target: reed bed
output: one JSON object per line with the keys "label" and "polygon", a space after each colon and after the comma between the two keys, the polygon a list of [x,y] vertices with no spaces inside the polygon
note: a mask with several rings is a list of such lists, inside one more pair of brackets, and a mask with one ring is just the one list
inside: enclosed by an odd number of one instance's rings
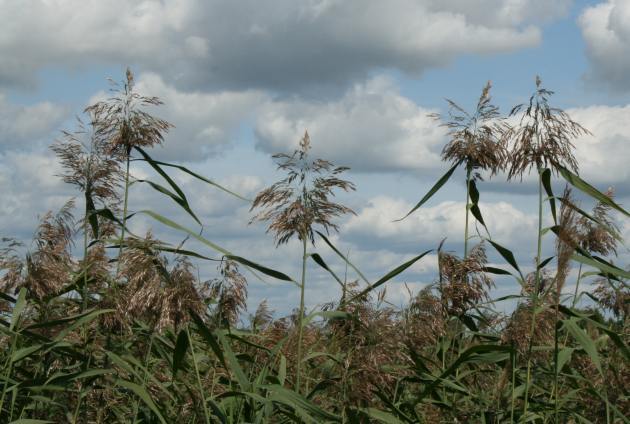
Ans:
{"label": "reed bed", "polygon": [[[0,258],[0,422],[15,423],[445,423],[625,423],[630,422],[629,272],[613,260],[622,243],[616,223],[630,216],[615,200],[612,191],[602,193],[579,176],[573,142],[588,131],[551,103],[553,92],[544,88],[539,77],[532,97],[505,116],[491,103],[491,84],[484,86],[475,111],[468,112],[450,100],[448,117],[435,116],[447,126],[449,140],[441,156],[451,167],[403,219],[419,210],[463,166],[466,176],[464,252],[444,252],[440,243],[370,281],[328,238],[339,229],[337,220],[353,210],[332,200],[336,191],[354,191],[354,184],[340,176],[348,169],[310,156],[311,139],[306,132],[294,153],[275,155],[282,178],[251,201],[252,221],[266,221],[277,246],[295,237],[302,243],[300,279],[247,259],[247,252],[232,253],[201,234],[202,222],[171,175],[182,172],[232,196],[242,197],[181,165],[155,160],[148,149],[163,142],[171,124],[148,113],[145,106],[160,106],[161,100],[137,93],[131,70],[109,99],[86,108],[75,132],[65,132],[51,147],[65,170],[61,178],[78,189],[86,207],[78,212],[73,202],[43,216],[28,254],[13,239],[3,238]],[[524,274],[516,253],[492,239],[493,222],[485,220],[479,202],[481,177],[520,179],[534,169],[538,177],[538,231],[534,272]],[[301,298],[292,315],[275,318],[265,302],[245,321],[248,275],[260,275],[292,283]],[[439,268],[432,284],[412,295],[409,303],[399,309],[384,301],[387,283],[430,253],[437,253]],[[191,229],[151,210],[135,211],[132,184],[144,184],[176,204],[200,226]],[[306,311],[307,262],[320,267],[342,294],[312,314]],[[200,243],[206,250],[189,251],[146,234],[134,235],[127,226],[139,214]],[[517,305],[509,314],[497,312],[491,290],[497,278],[510,278],[522,288],[510,297]],[[154,173],[154,180],[134,179],[129,167],[132,161],[143,161]],[[200,277],[193,262],[216,259],[216,274]],[[594,201],[594,210],[586,212],[574,198],[578,191]],[[542,238],[555,239],[555,255],[542,258]],[[567,184],[562,195],[552,192],[554,178]],[[504,266],[488,266],[489,253],[503,259]],[[333,272],[340,264],[349,270],[344,277]],[[572,295],[562,290],[567,284],[576,284]]]}

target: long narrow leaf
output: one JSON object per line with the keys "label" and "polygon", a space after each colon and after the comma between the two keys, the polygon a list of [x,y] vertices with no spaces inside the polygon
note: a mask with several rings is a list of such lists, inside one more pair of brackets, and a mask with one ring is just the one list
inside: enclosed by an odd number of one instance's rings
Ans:
{"label": "long narrow leaf", "polygon": [[161,423],[166,424],[166,422],[162,415],[160,411],[145,388],[132,382],[121,379],[117,379],[115,384],[126,389],[130,390],[136,394],[149,408],[155,415]]}
{"label": "long narrow leaf", "polygon": [[183,166],[175,164],[168,163],[151,159],[148,154],[138,147],[133,147],[138,151],[144,156],[146,161],[153,165],[158,165],[176,168],[190,175],[215,187],[231,195],[247,202],[251,202],[251,200],[244,197],[228,189],[213,181],[194,172]]}
{"label": "long narrow leaf", "polygon": [[433,251],[433,249],[430,249],[395,268],[382,277],[377,281],[373,284],[369,286],[358,294],[352,297],[349,302],[355,299],[363,296],[396,276],[401,273],[429,253]]}
{"label": "long narrow leaf", "polygon": [[609,197],[602,193],[582,179],[565,168],[560,166],[559,169],[561,174],[565,180],[578,189],[602,203],[605,204],[627,216],[630,217],[630,213],[629,213],[615,202]]}
{"label": "long narrow leaf", "polygon": [[414,212],[430,199],[450,178],[456,169],[461,163],[461,160],[451,167],[436,183],[414,207],[403,217],[395,221],[395,222],[404,220],[406,218]]}
{"label": "long narrow leaf", "polygon": [[325,235],[318,231],[316,231],[317,233],[334,252],[343,259],[345,263],[349,265],[361,278],[365,283],[369,285],[370,283],[360,270],[345,257],[329,240]]}
{"label": "long narrow leaf", "polygon": [[150,185],[154,189],[159,192],[168,196],[187,212],[201,227],[202,223],[193,211],[185,198],[180,197],[166,188],[154,182],[147,180],[140,179],[135,182],[144,183]]}

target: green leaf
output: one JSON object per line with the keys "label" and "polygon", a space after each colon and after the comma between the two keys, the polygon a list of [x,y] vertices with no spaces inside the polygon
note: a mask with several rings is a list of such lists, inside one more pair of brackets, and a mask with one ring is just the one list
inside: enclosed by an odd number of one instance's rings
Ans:
{"label": "green leaf", "polygon": [[196,252],[178,248],[171,247],[159,244],[158,244],[153,247],[157,250],[165,252],[173,253],[179,255],[194,257],[194,258],[212,261],[220,262],[220,259],[213,258],[202,255]]}
{"label": "green leaf", "polygon": [[159,419],[161,423],[166,424],[166,422],[158,408],[151,398],[151,397],[144,387],[141,386],[129,381],[121,379],[117,379],[115,383],[116,385],[132,391],[136,394],[155,415]]}
{"label": "green leaf", "polygon": [[317,422],[322,422],[322,420],[327,420],[335,422],[342,422],[339,416],[329,413],[307,399],[292,390],[287,389],[279,385],[266,385],[262,388],[269,389],[271,393],[268,397],[273,401],[282,403],[293,408],[297,414],[304,418],[309,418]]}
{"label": "green leaf", "polygon": [[[115,216],[111,210],[107,208],[95,210],[90,214],[93,216],[100,216],[103,218],[118,224],[118,226],[125,229],[125,232],[136,238],[140,238],[130,231],[128,227],[124,226],[122,221]],[[93,240],[91,244],[99,242],[97,240]],[[127,217],[129,218],[134,215],[132,214]]]}
{"label": "green leaf", "polygon": [[227,358],[228,364],[227,370],[232,372],[235,376],[238,383],[240,387],[243,392],[249,392],[251,389],[251,384],[249,381],[236,356],[232,350],[229,342],[222,332],[219,331],[216,333],[223,347],[223,351],[226,358]]}
{"label": "green leaf", "polygon": [[190,206],[185,198],[180,197],[166,188],[149,180],[140,179],[135,181],[148,184],[157,191],[161,193],[166,195],[175,201],[183,209],[201,226],[203,226],[201,222],[191,209]]}
{"label": "green leaf", "polygon": [[478,205],[474,204],[470,206],[470,211],[475,219],[483,225],[487,232],[487,228],[482,216],[481,211]]}
{"label": "green leaf", "polygon": [[135,149],[142,154],[145,160],[151,164],[151,166],[158,165],[176,168],[190,175],[215,187],[231,195],[247,202],[251,202],[251,200],[244,197],[222,186],[215,182],[192,171],[183,166],[154,160],[145,152],[141,148],[134,146]]}
{"label": "green leaf", "polygon": [[358,294],[353,296],[349,302],[357,298],[361,297],[383,284],[396,276],[401,273],[429,253],[433,251],[433,249],[430,249],[406,262],[400,265],[386,274],[373,284],[369,286]]}
{"label": "green leaf", "polygon": [[602,260],[601,261],[578,254],[573,254],[571,258],[576,261],[581,263],[595,267],[606,273],[612,274],[623,278],[630,279],[630,272],[626,271],[606,262]]}
{"label": "green leaf", "polygon": [[43,420],[35,419],[28,419],[22,418],[11,422],[10,424],[43,424],[54,423],[54,421]]}
{"label": "green leaf", "polygon": [[55,340],[59,341],[63,339],[66,335],[70,333],[79,327],[90,322],[99,316],[105,314],[110,313],[116,311],[113,309],[99,309],[97,310],[93,310],[86,314],[84,314],[68,326],[64,328],[55,336]]}
{"label": "green leaf", "polygon": [[622,243],[624,242],[623,238],[620,236],[618,231],[614,228],[604,223],[585,211],[578,207],[574,204],[561,197],[557,198],[564,204],[577,212],[581,215],[603,228],[614,238],[618,241]]}
{"label": "green leaf", "polygon": [[563,320],[563,325],[576,340],[579,344],[589,356],[591,360],[602,376],[604,376],[599,355],[595,344],[585,331],[577,325],[575,318],[571,318],[567,320]]}
{"label": "green leaf", "polygon": [[414,212],[419,208],[433,196],[451,177],[455,170],[461,163],[461,161],[459,161],[448,170],[446,174],[444,174],[419,202],[403,217],[394,222],[402,221]]}
{"label": "green leaf", "polygon": [[366,277],[362,274],[360,270],[345,257],[328,239],[325,235],[318,231],[316,231],[317,233],[334,252],[343,259],[345,263],[349,265],[359,276],[365,283],[369,285],[370,284]]}
{"label": "green leaf", "polygon": [[318,264],[318,265],[330,273],[340,286],[344,287],[344,284],[341,280],[328,266],[320,255],[316,253],[314,253],[309,256]]}
{"label": "green leaf", "polygon": [[232,255],[232,253],[216,244],[210,241],[193,231],[163,216],[149,210],[144,210],[137,212],[139,213],[147,215],[159,222],[174,229],[179,230],[188,234],[203,244],[225,255]]}
{"label": "green leaf", "polygon": [[569,347],[565,347],[560,350],[558,354],[558,358],[557,363],[558,361],[557,369],[558,367],[558,372],[561,372],[564,366],[565,365],[570,361],[572,354],[575,349]]}
{"label": "green leaf", "polygon": [[419,397],[418,402],[421,402],[427,395],[431,394],[442,380],[453,373],[462,365],[469,362],[493,363],[505,361],[508,356],[513,353],[513,348],[509,346],[495,345],[478,345],[469,348],[462,353],[441,375],[433,380]]}
{"label": "green leaf", "polygon": [[193,311],[189,310],[190,315],[196,326],[198,331],[203,338],[210,346],[213,351],[223,366],[227,369],[227,365],[222,351],[217,340],[214,335],[207,327],[201,318]]}
{"label": "green leaf", "polygon": [[16,299],[15,305],[12,311],[11,322],[9,328],[10,332],[15,328],[26,305],[26,288],[22,287],[19,292],[17,300]]}
{"label": "green leaf", "polygon": [[491,244],[508,263],[518,272],[522,279],[524,279],[519,267],[512,252],[508,249],[493,241],[488,239],[487,241]]}
{"label": "green leaf", "polygon": [[606,333],[617,346],[623,354],[628,362],[630,360],[630,350],[626,344],[622,339],[618,333],[612,330],[605,325],[594,319],[590,316],[569,308],[563,305],[559,305],[558,307],[561,312],[567,316],[579,318],[587,321],[589,325],[593,325],[603,332]]}
{"label": "green leaf", "polygon": [[94,239],[99,239],[99,229],[98,220],[96,215],[94,215],[95,207],[90,191],[92,190],[85,190],[86,210],[86,217],[89,223],[92,228]]}
{"label": "green leaf", "polygon": [[[244,260],[254,265],[254,263],[234,255],[229,251],[223,248],[189,229],[161,215],[149,210],[143,210],[138,212],[149,216],[161,223],[174,229],[176,229],[186,233],[203,244],[227,256],[232,257],[236,260],[245,263]],[[278,272],[264,267],[260,265],[255,264],[256,266],[274,273]],[[284,275],[285,278],[280,278],[282,279],[289,278],[289,281],[295,282],[285,275],[279,272],[277,275]],[[260,277],[250,269],[250,270],[258,279]]]}
{"label": "green leaf", "polygon": [[545,168],[540,175],[541,176],[542,184],[547,194],[550,207],[554,221],[554,223],[557,223],[557,215],[556,208],[555,197],[552,190],[551,183],[551,171],[549,168]]}
{"label": "green leaf", "polygon": [[226,255],[226,258],[233,260],[240,263],[244,265],[255,269],[267,275],[275,278],[281,280],[286,281],[293,282],[297,284],[292,278],[283,273],[263,266],[253,262],[241,257],[233,255]]}
{"label": "green leaf", "polygon": [[11,357],[11,361],[13,362],[17,362],[24,358],[29,356],[45,347],[46,346],[42,344],[39,344],[35,345],[29,346],[16,350]]}
{"label": "green leaf", "polygon": [[487,266],[483,268],[483,270],[484,272],[493,274],[498,275],[512,275],[509,271],[494,267]]}
{"label": "green leaf", "polygon": [[278,371],[278,379],[281,386],[284,386],[285,380],[286,380],[287,362],[285,355],[281,354],[280,355],[280,359]]}
{"label": "green leaf", "polygon": [[175,348],[173,352],[173,359],[172,370],[173,378],[175,378],[178,370],[180,369],[190,343],[188,339],[187,331],[183,328],[179,333],[176,341]]}
{"label": "green leaf", "polygon": [[[83,313],[62,318],[54,320],[45,321],[33,324],[25,327],[26,330],[30,330],[38,328],[47,328],[56,326],[78,320],[82,318],[96,314],[96,315],[100,315],[97,311],[91,310]],[[116,310],[110,309],[104,310],[98,310],[102,313],[113,312]]]}
{"label": "green leaf", "polygon": [[186,197],[184,193],[169,175],[160,167],[158,163],[156,163],[141,147],[134,146],[137,151],[142,155],[145,161],[165,179],[177,194],[180,198],[186,200]]}
{"label": "green leaf", "polygon": [[547,258],[540,263],[538,267],[539,270],[544,268],[550,261],[554,259],[555,256],[552,256]]}
{"label": "green leaf", "polygon": [[475,181],[471,179],[469,182],[469,195],[472,203],[470,206],[470,210],[475,219],[482,224],[487,232],[488,230],[483,218],[478,204],[480,196]]}
{"label": "green leaf", "polygon": [[600,202],[613,208],[630,218],[630,213],[629,213],[610,198],[596,189],[578,176],[574,174],[567,169],[559,165],[559,171],[566,181],[586,194],[592,197]]}

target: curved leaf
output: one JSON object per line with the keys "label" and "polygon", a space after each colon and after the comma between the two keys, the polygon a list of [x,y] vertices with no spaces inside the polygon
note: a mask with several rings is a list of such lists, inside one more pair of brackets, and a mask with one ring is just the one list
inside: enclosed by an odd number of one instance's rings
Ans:
{"label": "curved leaf", "polygon": [[450,178],[454,172],[457,167],[462,163],[459,161],[448,170],[425,195],[405,216],[401,218],[394,221],[395,222],[402,221],[414,212],[430,199]]}

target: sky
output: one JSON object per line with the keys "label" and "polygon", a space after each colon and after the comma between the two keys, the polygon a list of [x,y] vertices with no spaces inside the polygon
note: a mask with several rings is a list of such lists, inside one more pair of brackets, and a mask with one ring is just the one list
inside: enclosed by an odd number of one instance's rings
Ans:
{"label": "sky", "polygon": [[[345,176],[356,184],[357,191],[334,198],[357,212],[338,221],[340,231],[329,238],[373,282],[398,265],[446,239],[444,249],[460,255],[463,251],[465,182],[459,171],[428,203],[403,222],[397,222],[451,165],[440,160],[440,151],[447,141],[446,130],[428,114],[447,112],[447,98],[471,110],[486,82],[491,80],[493,100],[505,114],[515,105],[527,101],[539,74],[545,87],[555,92],[552,102],[593,133],[574,141],[580,176],[602,191],[614,186],[619,204],[630,205],[630,0],[274,0],[261,1],[189,0],[0,0],[0,213],[0,236],[24,240],[27,250],[39,218],[48,210],[58,210],[70,197],[82,197],[57,177],[62,171],[49,147],[63,129],[73,130],[76,116],[88,105],[108,94],[108,77],[121,81],[128,66],[134,71],[139,93],[160,97],[166,104],[150,111],[175,125],[163,145],[150,151],[153,158],[182,164],[249,198],[282,177],[270,155],[294,150],[306,129],[312,138],[312,155],[352,169]],[[183,174],[173,173],[204,225],[204,236],[237,254],[298,278],[300,270],[300,247],[296,240],[278,248],[263,224],[251,224],[250,205]],[[514,251],[524,270],[531,270],[536,246],[537,192],[534,177],[507,184],[503,174],[479,184],[482,210],[493,239]],[[387,300],[399,306],[421,288],[436,281],[437,262],[434,251],[387,285]],[[299,303],[299,290],[293,285],[248,274],[251,310],[263,299],[281,316]],[[130,210],[153,210],[198,231],[193,220],[167,200],[139,184],[132,186]],[[309,263],[306,296],[309,309],[339,298],[339,286],[314,263]],[[146,217],[136,216],[130,226],[139,235],[151,230],[157,236],[177,244],[185,237]],[[339,275],[347,275],[348,282],[358,278],[320,239],[308,251],[319,253]],[[514,280],[498,280],[493,296],[520,292]],[[208,279],[217,276],[216,263],[197,263],[201,276]],[[150,170],[134,162],[132,176],[160,181]],[[221,255],[189,240],[186,246],[210,257]],[[616,263],[628,266],[628,248],[622,245]],[[630,223],[620,218],[617,225],[628,240]],[[553,238],[545,236],[545,253],[553,254]],[[504,267],[499,257],[488,251],[491,264]],[[555,190],[562,191],[562,182],[555,180]]]}

